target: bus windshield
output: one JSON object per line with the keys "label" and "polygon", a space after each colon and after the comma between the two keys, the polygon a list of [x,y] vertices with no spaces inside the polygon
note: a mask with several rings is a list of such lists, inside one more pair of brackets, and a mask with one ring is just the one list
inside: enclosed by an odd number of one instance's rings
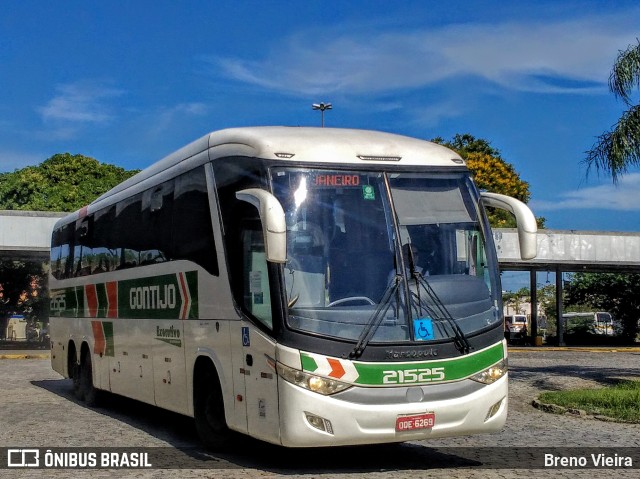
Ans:
{"label": "bus windshield", "polygon": [[485,228],[479,218],[476,197],[466,174],[398,173],[290,168],[272,168],[271,177],[274,193],[283,206],[287,224],[287,261],[284,267],[284,284],[288,305],[288,327],[301,331],[348,340],[358,340],[367,332],[371,343],[434,341],[449,339],[478,331],[498,322],[495,259],[486,257]]}

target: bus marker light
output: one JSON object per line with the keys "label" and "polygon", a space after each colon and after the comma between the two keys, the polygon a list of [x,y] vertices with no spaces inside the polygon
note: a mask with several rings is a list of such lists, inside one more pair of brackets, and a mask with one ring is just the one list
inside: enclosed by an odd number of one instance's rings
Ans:
{"label": "bus marker light", "polygon": [[499,410],[504,400],[504,399],[505,398],[501,399],[490,408],[485,418],[485,422],[489,420],[491,418],[496,415],[496,414]]}
{"label": "bus marker light", "polygon": [[306,412],[305,411],[305,415],[308,423],[313,427],[324,432],[326,432],[333,435],[333,430],[332,425],[330,421],[319,416]]}

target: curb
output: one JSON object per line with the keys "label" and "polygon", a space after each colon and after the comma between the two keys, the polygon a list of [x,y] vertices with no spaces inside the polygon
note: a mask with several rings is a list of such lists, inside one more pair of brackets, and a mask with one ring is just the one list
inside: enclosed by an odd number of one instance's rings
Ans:
{"label": "curb", "polygon": [[589,414],[584,410],[573,408],[569,408],[553,404],[543,403],[536,399],[535,399],[530,403],[533,407],[547,413],[565,415],[606,422],[620,423],[622,424],[629,423],[634,424],[634,423],[616,419],[606,416]]}
{"label": "curb", "polygon": [[50,359],[50,354],[0,354],[0,360],[7,359]]}
{"label": "curb", "polygon": [[530,352],[559,351],[582,352],[610,353],[621,352],[635,352],[640,353],[640,347],[636,346],[610,347],[591,347],[587,346],[583,347],[575,346],[577,347],[570,347],[548,346],[515,347],[507,346],[507,352]]}

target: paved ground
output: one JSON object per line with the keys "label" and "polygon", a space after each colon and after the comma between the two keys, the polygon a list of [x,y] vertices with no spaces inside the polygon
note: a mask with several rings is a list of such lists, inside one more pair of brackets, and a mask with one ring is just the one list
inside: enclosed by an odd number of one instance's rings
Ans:
{"label": "paved ground", "polygon": [[[122,398],[111,396],[106,408],[89,409],[71,397],[70,383],[52,371],[46,359],[0,360],[0,447],[140,447],[155,447],[176,466],[203,463],[217,468],[180,470],[180,477],[214,478],[277,477],[359,478],[365,474],[373,479],[439,477],[465,478],[470,477],[579,477],[638,477],[638,463],[634,470],[612,469],[519,469],[518,462],[527,467],[543,453],[554,453],[575,447],[594,448],[586,452],[640,451],[640,425],[613,423],[567,416],[551,415],[533,408],[530,404],[540,391],[580,387],[596,387],[623,377],[640,377],[640,349],[613,351],[601,349],[563,350],[521,348],[510,350],[510,409],[508,425],[499,434],[395,445],[336,449],[286,450],[254,441],[245,441],[232,453],[205,456],[195,435],[192,421],[184,417]],[[3,469],[0,474],[4,478],[41,477],[71,478],[80,477],[176,477],[176,469],[123,471],[33,470],[27,472]],[[512,468],[483,469],[482,465],[489,455],[493,463],[503,461]],[[0,357],[28,357],[30,352],[12,351],[10,355],[0,351]]]}

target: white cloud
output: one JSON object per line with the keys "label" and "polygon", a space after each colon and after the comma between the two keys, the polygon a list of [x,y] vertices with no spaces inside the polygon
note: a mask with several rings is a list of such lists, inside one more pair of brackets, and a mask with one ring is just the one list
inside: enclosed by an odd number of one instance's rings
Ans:
{"label": "white cloud", "polygon": [[546,200],[532,200],[529,204],[534,211],[573,210],[591,209],[626,211],[640,211],[640,173],[632,173],[621,177],[617,185],[605,184],[562,193],[557,200],[550,201]]}
{"label": "white cloud", "polygon": [[264,88],[299,95],[336,93],[367,94],[425,87],[460,77],[470,76],[479,78],[506,89],[552,93],[591,93],[605,90],[609,69],[616,51],[635,42],[639,9],[624,13],[551,21],[530,21],[472,24],[453,24],[421,30],[363,34],[344,33],[345,26],[339,31],[307,31],[292,36],[284,43],[277,46],[261,59],[217,58],[214,62],[229,78]]}
{"label": "white cloud", "polygon": [[413,123],[423,128],[428,128],[436,126],[443,120],[449,118],[455,118],[464,114],[464,106],[457,104],[451,100],[443,102],[430,104],[426,107],[419,105],[410,105],[407,109],[410,113]]}
{"label": "white cloud", "polygon": [[55,96],[44,106],[38,109],[43,120],[78,124],[87,123],[104,123],[112,118],[111,107],[106,101],[118,96],[122,95],[123,91],[90,82],[77,82],[57,86]]}
{"label": "white cloud", "polygon": [[153,111],[152,115],[144,115],[145,123],[150,126],[148,133],[152,136],[158,135],[172,128],[178,123],[183,122],[186,117],[201,116],[207,113],[207,108],[204,103],[194,102],[182,103],[169,107],[161,107]]}

